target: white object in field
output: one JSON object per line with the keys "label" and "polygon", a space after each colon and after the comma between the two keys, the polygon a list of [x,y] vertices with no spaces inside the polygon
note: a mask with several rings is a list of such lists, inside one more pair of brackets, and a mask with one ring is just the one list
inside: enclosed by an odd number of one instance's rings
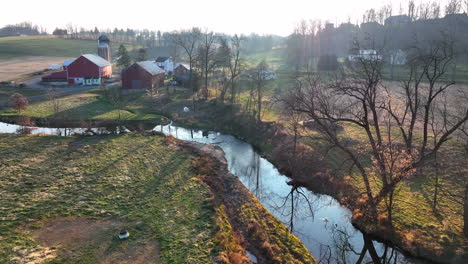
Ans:
{"label": "white object in field", "polygon": [[129,237],[129,232],[127,230],[123,230],[118,234],[120,235],[118,235],[120,239],[124,239]]}
{"label": "white object in field", "polygon": [[61,68],[62,66],[57,64],[53,64],[49,66],[49,70],[57,70]]}
{"label": "white object in field", "polygon": [[257,257],[250,252],[248,251],[246,251],[246,254],[249,259],[252,263],[258,263],[258,261]]}
{"label": "white object in field", "polygon": [[185,106],[183,109],[184,112],[188,112],[191,110],[189,108]]}

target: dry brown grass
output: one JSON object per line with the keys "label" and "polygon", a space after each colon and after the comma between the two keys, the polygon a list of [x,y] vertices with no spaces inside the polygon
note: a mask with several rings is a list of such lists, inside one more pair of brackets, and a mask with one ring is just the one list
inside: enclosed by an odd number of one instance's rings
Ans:
{"label": "dry brown grass", "polygon": [[[119,230],[130,224],[134,225],[136,223],[128,223],[114,219],[103,219],[77,218],[70,217],[66,218],[59,218],[48,221],[40,228],[31,231],[32,237],[37,241],[46,249],[52,249],[56,248],[60,249],[62,255],[72,257],[81,254],[83,249],[82,246],[91,244],[96,245],[92,250],[98,257],[99,263],[131,263],[140,264],[157,262],[159,259],[159,246],[155,240],[151,240],[139,241],[140,240],[118,241],[117,236]],[[111,249],[119,248],[119,250],[111,250]]]}
{"label": "dry brown grass", "polygon": [[4,81],[16,78],[21,75],[30,73],[46,69],[52,64],[60,64],[70,58],[62,57],[56,57],[34,56],[29,56],[12,59],[0,59],[0,81]]}

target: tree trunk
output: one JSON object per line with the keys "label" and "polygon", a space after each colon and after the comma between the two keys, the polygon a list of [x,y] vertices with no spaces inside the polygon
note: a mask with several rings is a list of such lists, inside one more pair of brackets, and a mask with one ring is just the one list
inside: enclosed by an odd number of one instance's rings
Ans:
{"label": "tree trunk", "polygon": [[364,259],[365,255],[366,255],[367,249],[366,245],[364,245],[358,259],[355,264],[361,264]]}
{"label": "tree trunk", "polygon": [[464,198],[464,227],[463,229],[465,237],[468,238],[468,184],[465,185]]}
{"label": "tree trunk", "polygon": [[438,198],[439,184],[439,166],[437,158],[437,154],[436,152],[434,157],[435,173],[435,179],[434,188],[433,205],[432,207],[434,211],[436,210]]}
{"label": "tree trunk", "polygon": [[236,101],[236,97],[237,93],[235,80],[232,78],[231,77],[230,83],[230,87],[231,93],[230,102],[233,103]]}
{"label": "tree trunk", "polygon": [[381,262],[380,258],[377,253],[371,239],[367,237],[367,236],[363,234],[365,245],[365,246],[368,250],[374,264],[381,264]]}
{"label": "tree trunk", "polygon": [[392,216],[393,211],[394,193],[394,189],[392,189],[389,194],[389,198],[387,209],[388,216],[388,220],[390,227],[393,227]]}
{"label": "tree trunk", "polygon": [[294,231],[294,208],[295,210],[294,205],[294,190],[295,192],[294,186],[291,191],[291,207],[290,224],[290,233],[293,233]]}
{"label": "tree trunk", "polygon": [[260,124],[261,120],[261,116],[262,100],[262,90],[261,92],[262,87],[260,86],[256,88],[258,89],[257,93],[257,97],[258,96],[257,101],[258,107],[257,120]]}

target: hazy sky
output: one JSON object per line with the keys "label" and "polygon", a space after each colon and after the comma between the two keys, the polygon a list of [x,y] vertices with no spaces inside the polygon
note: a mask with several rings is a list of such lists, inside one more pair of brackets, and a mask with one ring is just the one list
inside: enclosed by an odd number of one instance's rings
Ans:
{"label": "hazy sky", "polygon": [[[63,27],[69,23],[88,28],[96,26],[101,29],[114,27],[168,31],[195,26],[206,28],[219,32],[232,33],[251,33],[289,35],[292,31],[295,24],[301,19],[317,19],[328,20],[333,23],[347,21],[349,16],[354,23],[361,18],[364,11],[370,8],[378,8],[384,4],[392,2],[396,7],[406,6],[407,0],[232,0],[228,1],[222,0],[124,0],[80,0],[76,1],[56,0],[0,0],[0,27],[9,24],[28,21],[44,26],[50,31],[57,27]],[[426,0],[416,0],[417,4]]]}

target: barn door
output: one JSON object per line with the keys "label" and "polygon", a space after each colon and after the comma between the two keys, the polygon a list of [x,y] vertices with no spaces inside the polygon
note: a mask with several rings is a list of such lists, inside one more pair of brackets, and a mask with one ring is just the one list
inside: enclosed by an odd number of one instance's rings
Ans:
{"label": "barn door", "polygon": [[132,80],[132,89],[141,89],[142,85],[142,81],[140,80]]}

